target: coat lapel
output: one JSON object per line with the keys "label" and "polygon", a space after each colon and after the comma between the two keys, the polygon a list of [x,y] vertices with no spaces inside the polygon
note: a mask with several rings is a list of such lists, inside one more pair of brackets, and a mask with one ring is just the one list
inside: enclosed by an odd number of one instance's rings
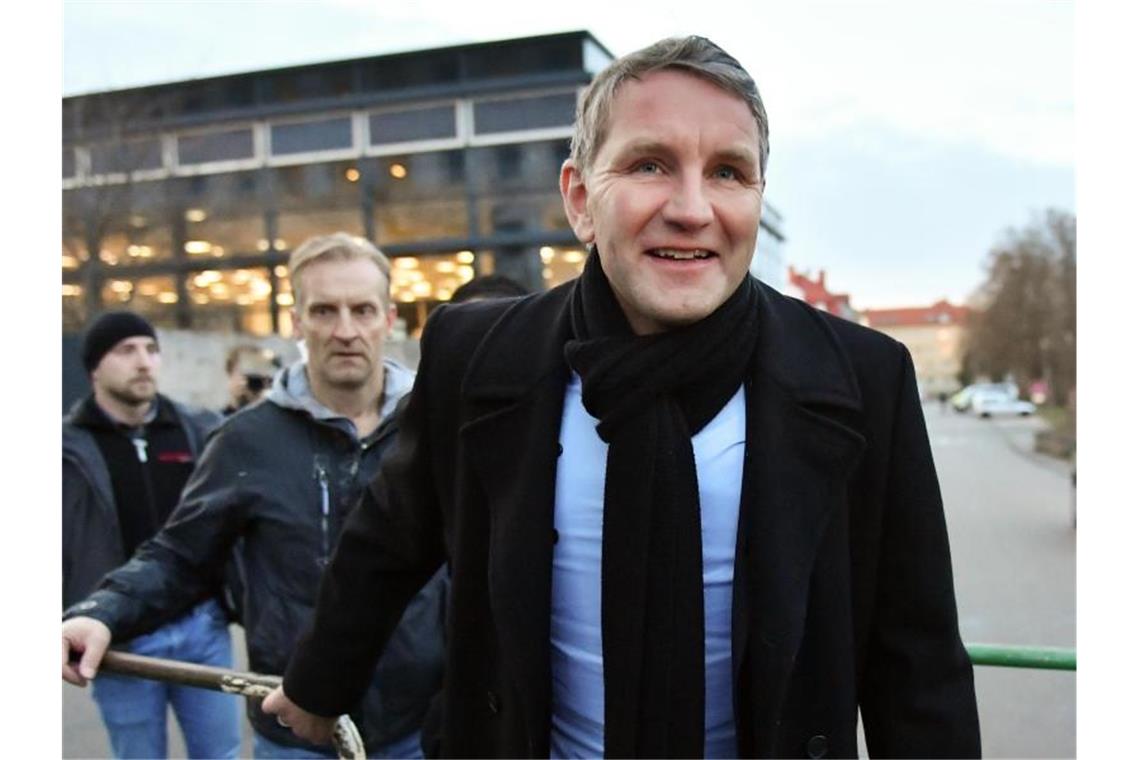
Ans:
{"label": "coat lapel", "polygon": [[463,384],[463,395],[474,411],[473,419],[459,431],[465,455],[486,499],[490,526],[488,553],[490,603],[496,631],[533,738],[545,737],[550,718],[550,662],[549,653],[554,496],[559,434],[568,371],[561,349],[569,335],[566,288],[558,288],[540,297],[521,301],[492,328],[475,354]]}
{"label": "coat lapel", "polygon": [[[859,391],[847,358],[824,319],[812,309],[764,288],[761,337],[746,386],[747,420],[746,460],[735,572],[733,622],[733,665],[737,685],[749,678],[748,705],[741,705],[739,687],[735,695],[738,729],[746,719],[751,727],[775,726],[804,628],[811,577],[820,540],[834,514],[845,502],[848,476],[861,455],[866,441],[845,421],[861,410]],[[767,742],[763,735],[757,737],[760,753]],[[746,656],[751,665],[742,673]]]}

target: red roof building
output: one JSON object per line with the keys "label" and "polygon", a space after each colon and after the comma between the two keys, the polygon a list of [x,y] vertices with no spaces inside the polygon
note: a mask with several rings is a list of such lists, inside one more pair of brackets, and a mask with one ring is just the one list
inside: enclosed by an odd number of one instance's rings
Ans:
{"label": "red roof building", "polygon": [[921,392],[927,397],[955,391],[960,385],[958,378],[961,368],[966,319],[969,313],[968,307],[954,305],[943,298],[930,306],[864,310],[860,321],[865,325],[889,335],[904,344],[912,356]]}
{"label": "red roof building", "polygon": [[943,299],[930,306],[887,309],[867,309],[862,312],[864,324],[876,329],[895,327],[933,325],[964,325],[969,309],[963,306],[956,306]]}
{"label": "red roof building", "polygon": [[845,293],[833,293],[827,289],[825,281],[826,273],[822,268],[815,279],[796,271],[794,267],[788,266],[788,294],[800,298],[809,304],[823,311],[854,321],[858,321],[859,315],[850,304],[850,295]]}

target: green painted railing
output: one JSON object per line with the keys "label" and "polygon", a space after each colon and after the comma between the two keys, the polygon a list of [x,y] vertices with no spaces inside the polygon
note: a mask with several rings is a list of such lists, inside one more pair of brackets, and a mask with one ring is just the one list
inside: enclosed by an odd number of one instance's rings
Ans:
{"label": "green painted railing", "polygon": [[1056,647],[1012,646],[974,643],[965,645],[973,665],[1013,667],[1056,670],[1076,671],[1076,650]]}

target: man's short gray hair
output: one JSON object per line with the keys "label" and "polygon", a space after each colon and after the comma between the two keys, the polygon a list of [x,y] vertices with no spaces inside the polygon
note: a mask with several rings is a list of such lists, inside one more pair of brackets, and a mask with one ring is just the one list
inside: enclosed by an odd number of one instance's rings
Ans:
{"label": "man's short gray hair", "polygon": [[680,38],[667,38],[615,60],[599,73],[579,99],[571,144],[571,159],[580,172],[585,173],[591,167],[600,146],[606,138],[613,101],[620,86],[630,79],[638,79],[652,72],[664,69],[676,69],[707,80],[744,101],[749,107],[758,127],[761,177],[765,174],[769,149],[767,116],[755,82],[739,62],[712,41],[699,35]]}
{"label": "man's short gray hair", "polygon": [[319,260],[348,260],[361,258],[370,260],[375,264],[384,276],[385,286],[382,296],[385,307],[390,303],[390,261],[378,248],[366,239],[343,232],[312,237],[306,240],[293,251],[288,262],[290,282],[293,292],[295,306],[302,302],[300,283],[300,275],[305,267]]}

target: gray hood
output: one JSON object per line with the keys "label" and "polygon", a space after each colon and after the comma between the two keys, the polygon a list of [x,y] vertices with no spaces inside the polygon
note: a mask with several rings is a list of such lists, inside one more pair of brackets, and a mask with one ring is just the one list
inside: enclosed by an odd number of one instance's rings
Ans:
{"label": "gray hood", "polygon": [[[312,393],[306,372],[306,362],[302,360],[295,363],[277,373],[266,400],[283,408],[301,410],[317,420],[328,421],[340,427],[343,420],[355,433],[355,426],[346,418],[323,405]],[[385,419],[392,414],[401,398],[411,390],[415,376],[415,372],[393,359],[386,357],[382,360],[385,371],[384,391],[380,406],[381,419]]]}

